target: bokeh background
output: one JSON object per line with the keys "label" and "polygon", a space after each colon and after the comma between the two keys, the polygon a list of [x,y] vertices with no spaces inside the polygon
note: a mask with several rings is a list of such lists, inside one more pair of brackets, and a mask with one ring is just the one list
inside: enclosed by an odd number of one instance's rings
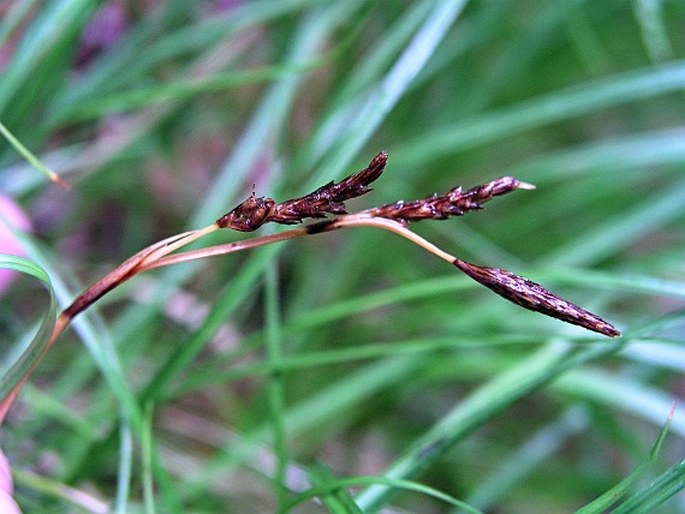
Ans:
{"label": "bokeh background", "polygon": [[[71,184],[71,191],[49,182],[4,141],[0,145],[0,192],[3,224],[17,218],[21,244],[4,250],[26,254],[48,271],[62,307],[127,257],[156,240],[210,223],[253,192],[283,200],[302,194],[363,167],[381,148],[390,152],[388,166],[371,193],[348,204],[351,211],[511,175],[538,186],[491,201],[481,213],[411,225],[422,236],[466,260],[522,273],[618,325],[625,337],[612,340],[512,306],[421,249],[391,234],[367,228],[342,231],[147,273],[105,297],[65,333],[41,364],[2,428],[2,445],[15,471],[16,497],[25,512],[274,512],[314,485],[333,493],[296,505],[292,512],[461,512],[438,492],[490,513],[569,512],[587,505],[645,464],[675,401],[671,430],[650,467],[627,488],[626,511],[685,512],[681,493],[685,422],[682,409],[685,321],[685,4],[676,0],[539,1],[391,0],[172,1],[17,0],[0,3],[0,120],[28,149]],[[22,276],[4,286],[0,319],[5,370],[33,332],[46,300],[37,282]],[[248,238],[249,234],[217,233],[201,245]],[[671,479],[671,494],[657,484]]]}

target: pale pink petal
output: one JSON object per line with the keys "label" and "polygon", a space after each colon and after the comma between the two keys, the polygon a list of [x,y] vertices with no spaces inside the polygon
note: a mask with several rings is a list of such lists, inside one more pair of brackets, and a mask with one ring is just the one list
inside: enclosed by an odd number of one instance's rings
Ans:
{"label": "pale pink petal", "polygon": [[[24,255],[22,248],[10,227],[14,228],[14,230],[27,231],[30,229],[30,220],[18,204],[17,204],[10,198],[6,196],[0,195],[0,253],[3,253],[20,256]],[[16,276],[16,272],[4,269],[0,271],[0,295],[2,295],[8,288]]]}
{"label": "pale pink petal", "polygon": [[[11,475],[9,462],[4,453],[0,449],[0,491],[6,493],[10,495],[13,493],[13,483]],[[0,513],[4,513],[4,511],[0,509]]]}
{"label": "pale pink petal", "polygon": [[5,514],[21,514],[19,507],[12,497],[13,489],[13,483],[10,470],[9,461],[0,449],[0,513]]}
{"label": "pale pink petal", "polygon": [[0,491],[0,513],[5,514],[21,514],[21,511],[18,505],[12,497],[8,494],[4,492]]}

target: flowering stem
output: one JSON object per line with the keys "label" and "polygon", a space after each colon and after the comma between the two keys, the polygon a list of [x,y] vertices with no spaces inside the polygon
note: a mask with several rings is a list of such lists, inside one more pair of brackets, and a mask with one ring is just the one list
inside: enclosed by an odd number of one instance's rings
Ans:
{"label": "flowering stem", "polygon": [[299,228],[246,241],[235,242],[177,254],[160,258],[142,267],[139,271],[143,271],[157,267],[213,256],[223,255],[308,235],[312,235],[346,228],[361,227],[374,227],[392,232],[414,243],[440,258],[454,265],[472,279],[485,286],[504,298],[520,306],[611,337],[619,336],[621,332],[598,316],[568,301],[549,291],[539,284],[506,270],[476,265],[455,257],[408,229],[406,223],[384,218],[379,218],[363,213],[345,215]]}

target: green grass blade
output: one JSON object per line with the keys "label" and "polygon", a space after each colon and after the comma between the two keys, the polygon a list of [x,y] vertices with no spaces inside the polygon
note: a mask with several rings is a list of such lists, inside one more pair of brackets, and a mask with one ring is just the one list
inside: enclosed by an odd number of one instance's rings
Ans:
{"label": "green grass blade", "polygon": [[663,8],[659,2],[655,2],[648,0],[638,0],[635,5],[635,14],[637,19],[640,24],[644,45],[653,61],[658,62],[666,61],[674,57],[674,53],[669,41],[668,29],[664,21],[664,15]]}
{"label": "green grass blade", "polygon": [[[632,472],[627,476],[618,484],[598,498],[576,511],[576,514],[588,514],[605,512],[627,497],[629,493],[635,486],[640,478],[646,473],[649,468],[653,467],[661,450],[670,426],[670,420],[662,430],[647,459],[643,462]],[[630,505],[630,501],[624,501],[617,509],[611,512],[635,512],[629,508],[625,508]],[[650,503],[654,500],[656,495],[650,493],[646,493],[644,497],[649,499]],[[664,500],[663,499],[652,503],[653,508]],[[634,502],[635,497],[631,498]]]}
{"label": "green grass blade", "polygon": [[567,244],[545,257],[543,261],[558,266],[575,266],[587,264],[607,257],[620,251],[637,240],[665,225],[674,221],[684,214],[682,199],[685,194],[685,181],[680,181],[672,184],[667,188],[655,194],[655,199],[646,206],[638,206],[629,214],[622,212],[616,219],[609,218],[604,222],[586,231],[578,238],[569,240]]}
{"label": "green grass blade", "polygon": [[[570,358],[571,348],[561,343],[548,345],[506,372],[499,375],[481,387],[453,409],[420,438],[416,440],[410,449],[393,463],[384,473],[385,477],[391,479],[403,479],[417,476],[430,467],[438,458],[486,420],[532,391],[558,376],[560,372],[580,363],[612,350],[611,348],[587,350],[574,358]],[[385,487],[377,486],[368,488],[357,496],[357,501],[361,508],[370,511],[376,510],[389,500],[390,490]]]}
{"label": "green grass blade", "polygon": [[685,61],[674,61],[663,66],[634,71],[585,85],[573,86],[561,92],[557,92],[453,124],[423,135],[418,139],[406,141],[403,149],[394,155],[408,166],[417,166],[425,161],[466,149],[493,143],[517,133],[615,106],[675,92],[685,90]]}
{"label": "green grass blade", "polygon": [[655,509],[667,500],[683,490],[685,487],[685,461],[681,461],[662,474],[651,484],[641,491],[629,497],[612,512],[620,514],[638,512],[654,512]]}
{"label": "green grass blade", "polygon": [[[66,60],[71,61],[71,56],[68,50],[72,46],[76,35],[95,8],[98,3],[91,0],[60,0],[51,3],[44,9],[39,10],[38,15],[18,45],[12,59],[3,72],[3,86],[0,90],[0,110],[6,123],[14,126],[41,94],[53,87],[61,77],[58,70]],[[36,87],[38,81],[42,88]]]}
{"label": "green grass blade", "polygon": [[37,279],[44,285],[48,293],[48,304],[44,311],[39,327],[29,343],[22,349],[20,354],[14,357],[10,363],[3,363],[3,370],[0,376],[0,399],[6,400],[7,396],[37,363],[45,352],[56,322],[57,310],[57,304],[53,287],[46,271],[35,263],[25,258],[0,253],[0,268],[17,271]]}
{"label": "green grass blade", "polygon": [[0,133],[34,168],[45,175],[50,181],[64,183],[59,177],[56,172],[50,169],[46,166],[16,138],[14,136],[5,126],[1,121],[0,123]]}
{"label": "green grass blade", "polygon": [[589,421],[589,417],[586,411],[577,405],[566,410],[559,418],[535,432],[523,445],[510,455],[506,461],[498,464],[497,468],[467,500],[468,503],[484,510],[491,508],[501,501],[505,494],[535,470],[543,466],[573,437],[587,428]]}
{"label": "green grass blade", "polygon": [[128,510],[127,506],[130,494],[131,478],[131,474],[133,463],[133,440],[131,431],[129,425],[122,421],[119,428],[120,442],[119,454],[120,456],[117,477],[117,483],[116,498],[114,504],[114,512],[117,514],[125,514]]}
{"label": "green grass blade", "polygon": [[[352,478],[340,479],[323,484],[296,496],[289,504],[287,509],[281,512],[286,512],[298,504],[313,498],[334,492],[340,488],[360,485],[371,486],[376,485],[399,490],[403,490],[417,492],[433,497],[461,510],[470,514],[480,514],[479,510],[438,490],[413,481],[398,479],[391,479],[383,477],[354,477]],[[353,510],[340,510],[340,512],[356,512]],[[359,510],[359,512],[369,512],[366,510]]]}
{"label": "green grass blade", "polygon": [[416,77],[445,36],[450,27],[466,4],[466,0],[449,0],[445,1],[437,1],[433,10],[383,79],[366,98],[355,119],[348,127],[346,132],[329,161],[331,165],[325,174],[320,173],[314,176],[307,186],[311,188],[332,178],[341,176],[353,158],[387,116],[398,101],[407,91]]}
{"label": "green grass blade", "polygon": [[[336,478],[334,474],[326,467],[320,463],[316,463],[309,468],[308,476],[313,486],[325,489],[329,489],[330,493],[317,495],[320,499],[322,503],[328,510],[331,514],[362,514],[362,512],[356,504],[347,490],[333,486],[328,486],[331,482],[335,482]],[[286,512],[298,504],[294,501],[290,501],[287,507],[280,508],[280,512]]]}
{"label": "green grass blade", "polygon": [[268,362],[274,371],[268,376],[269,382],[267,393],[273,433],[273,445],[276,458],[276,469],[274,479],[278,506],[282,505],[286,497],[286,473],[288,462],[288,452],[285,427],[285,418],[287,411],[285,400],[285,385],[282,374],[278,369],[282,359],[283,347],[283,341],[280,331],[280,313],[277,264],[273,263],[265,269],[264,277],[265,287],[265,307]]}
{"label": "green grass blade", "polygon": [[[671,407],[673,398],[655,388],[646,387],[630,377],[615,376],[598,370],[585,368],[581,371],[573,370],[558,379],[552,387],[558,390],[574,396],[578,395],[594,402],[622,410],[634,416],[647,420],[655,425],[659,425],[667,415]],[[685,436],[685,414],[677,411],[671,417],[670,430],[681,437]]]}
{"label": "green grass blade", "polygon": [[141,443],[141,455],[142,461],[141,465],[142,471],[142,476],[143,494],[146,514],[155,514],[156,510],[155,503],[155,498],[152,465],[152,427],[153,403],[147,403],[145,410],[145,422],[143,427]]}

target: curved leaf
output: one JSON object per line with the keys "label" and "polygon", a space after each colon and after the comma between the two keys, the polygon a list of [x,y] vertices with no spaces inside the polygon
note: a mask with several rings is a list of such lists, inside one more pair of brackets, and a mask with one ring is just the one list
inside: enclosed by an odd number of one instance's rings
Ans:
{"label": "curved leaf", "polygon": [[307,501],[321,496],[333,494],[337,491],[361,485],[381,485],[396,489],[418,492],[434,498],[472,514],[479,514],[480,511],[464,502],[459,500],[436,489],[417,482],[408,480],[375,476],[360,476],[356,477],[333,480],[320,486],[315,486],[295,496],[278,511],[283,513],[291,511],[296,506]]}
{"label": "curved leaf", "polygon": [[0,412],[5,412],[11,403],[13,397],[8,397],[25,376],[37,362],[48,346],[57,318],[57,304],[50,280],[45,270],[31,261],[24,258],[0,253],[0,268],[14,270],[36,278],[45,285],[49,296],[49,303],[45,311],[37,332],[18,358],[0,375]]}

